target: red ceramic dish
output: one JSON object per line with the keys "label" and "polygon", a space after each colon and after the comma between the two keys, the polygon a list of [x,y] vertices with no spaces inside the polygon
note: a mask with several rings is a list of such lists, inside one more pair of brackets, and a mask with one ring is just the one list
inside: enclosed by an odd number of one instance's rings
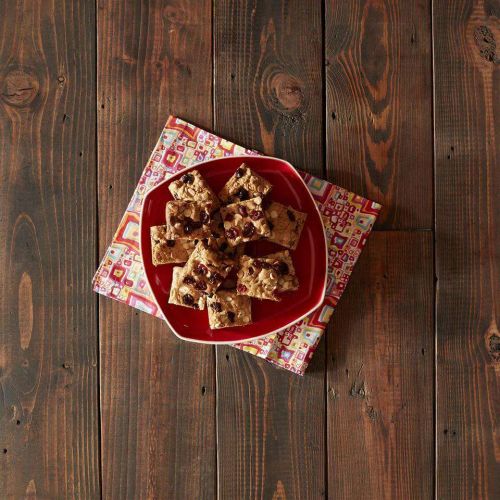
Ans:
{"label": "red ceramic dish", "polygon": [[[272,199],[308,214],[297,249],[291,252],[292,257],[300,285],[297,291],[280,294],[281,302],[252,299],[252,325],[214,330],[209,329],[207,310],[199,311],[168,303],[174,264],[155,267],[152,263],[151,253],[150,226],[165,224],[165,203],[173,199],[168,187],[169,183],[181,176],[191,169],[185,169],[157,186],[148,193],[145,199],[141,216],[140,240],[142,257],[147,279],[157,303],[172,331],[179,337],[185,340],[203,343],[220,344],[246,341],[264,336],[288,327],[313,311],[322,304],[325,295],[327,270],[327,246],[321,217],[314,200],[303,180],[295,169],[286,161],[269,157],[247,156],[221,158],[196,164],[192,169],[197,169],[217,193],[243,161],[253,170],[267,179],[273,184]],[[265,240],[247,244],[245,253],[254,256],[261,256],[285,248]]]}

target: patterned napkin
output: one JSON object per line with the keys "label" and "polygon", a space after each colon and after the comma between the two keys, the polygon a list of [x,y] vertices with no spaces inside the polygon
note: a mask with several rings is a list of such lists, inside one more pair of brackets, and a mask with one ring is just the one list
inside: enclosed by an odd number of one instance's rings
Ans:
{"label": "patterned napkin", "polygon": [[[176,117],[170,116],[140,179],[132,198],[112,241],[93,279],[94,291],[156,316],[162,317],[146,281],[139,248],[139,228],[140,214],[144,198],[147,192],[165,179],[183,169],[205,160],[236,155],[260,155],[255,151],[249,150],[208,132]],[[323,216],[329,249],[329,266],[326,295],[323,305],[307,317],[287,329],[255,341],[234,344],[235,347],[265,359],[274,364],[300,375],[304,374],[334,309],[346,286],[356,262],[363,248],[381,208],[378,204],[311,175],[301,172]]]}

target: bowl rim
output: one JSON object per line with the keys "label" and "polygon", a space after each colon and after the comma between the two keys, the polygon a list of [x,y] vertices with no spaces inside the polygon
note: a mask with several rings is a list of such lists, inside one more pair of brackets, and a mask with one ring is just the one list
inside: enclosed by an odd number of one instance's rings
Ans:
{"label": "bowl rim", "polygon": [[311,309],[299,317],[295,318],[285,325],[271,331],[244,339],[233,341],[211,341],[195,339],[186,337],[178,332],[169,321],[167,316],[158,302],[144,267],[144,276],[151,292],[152,297],[158,309],[161,313],[161,317],[166,323],[175,336],[182,340],[194,343],[213,345],[230,345],[248,342],[258,340],[265,337],[286,329],[293,325],[312,313],[322,305],[326,296],[326,292],[328,273],[328,244],[323,219],[316,202],[303,178],[292,164],[283,159],[264,155],[236,155],[232,156],[222,157],[199,162],[189,167],[183,169],[162,181],[147,192],[141,207],[139,226],[139,246],[141,258],[144,266],[144,254],[142,246],[142,241],[143,217],[147,199],[156,189],[165,184],[170,183],[188,172],[197,168],[201,165],[212,163],[231,158],[234,159],[264,159],[280,162],[286,164],[304,186],[312,202],[321,223],[324,242],[325,254],[325,274],[322,286],[322,291],[320,297]]}

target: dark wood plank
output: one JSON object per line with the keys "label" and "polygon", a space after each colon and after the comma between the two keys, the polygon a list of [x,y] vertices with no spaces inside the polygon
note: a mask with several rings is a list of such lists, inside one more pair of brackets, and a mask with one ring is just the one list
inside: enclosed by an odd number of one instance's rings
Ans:
{"label": "dark wood plank", "polygon": [[287,159],[298,167],[318,175],[323,174],[323,166],[322,47],[321,3],[317,0],[307,2],[281,0],[276,2],[223,0],[216,3],[214,12],[215,74],[214,80],[215,122],[218,133],[267,154]]}
{"label": "dark wood plank", "polygon": [[70,0],[53,2],[7,0],[0,2],[0,265],[1,273],[0,352],[0,497],[5,498],[98,498],[100,489],[99,470],[99,431],[96,299],[89,285],[95,267],[96,237],[95,185],[96,181],[95,108],[95,7],[93,2],[74,2]]}
{"label": "dark wood plank", "polygon": [[329,497],[337,499],[366,498],[433,498],[434,447],[433,404],[434,337],[433,320],[434,285],[433,272],[433,237],[431,232],[374,232],[371,237],[334,316],[328,338],[327,376],[328,466]]}
{"label": "dark wood plank", "polygon": [[[278,2],[225,0],[215,3],[214,22],[215,77],[214,81],[215,125],[218,132],[240,143],[289,160],[298,166],[318,175],[323,175],[322,45],[321,2],[283,1]],[[218,492],[221,499],[250,498],[318,498],[325,494],[324,401],[324,350],[320,349],[304,378],[279,370],[263,361],[228,347],[219,347],[217,351]]]}
{"label": "dark wood plank", "polygon": [[324,343],[321,343],[304,378],[274,367],[265,361],[230,347],[217,347],[217,415],[218,437],[218,491],[220,499],[316,499],[326,497],[325,473],[325,462]]}
{"label": "dark wood plank", "polygon": [[500,239],[500,50],[500,3],[491,1],[458,0],[452,3],[438,0],[433,3],[433,25],[435,73],[436,270],[438,279],[437,320],[437,498],[500,498],[500,452],[498,435],[500,346],[500,263],[499,259]]}
{"label": "dark wood plank", "polygon": [[326,36],[327,115],[326,124],[328,168],[331,180],[344,187],[383,204],[384,208],[376,227],[387,229],[431,229],[433,225],[432,122],[432,81],[430,27],[430,2],[418,0],[398,0],[346,2],[326,0]]}
{"label": "dark wood plank", "polygon": [[[129,307],[103,298],[100,303],[103,494],[104,498],[213,498],[215,494],[215,370],[214,351],[211,346],[199,346],[176,340],[161,321],[133,310]],[[125,2],[115,0],[98,4],[98,54],[99,82],[98,95],[100,255],[104,252],[127,205],[141,172],[170,112],[207,127],[212,126],[211,83],[211,1],[168,1],[164,0]]]}

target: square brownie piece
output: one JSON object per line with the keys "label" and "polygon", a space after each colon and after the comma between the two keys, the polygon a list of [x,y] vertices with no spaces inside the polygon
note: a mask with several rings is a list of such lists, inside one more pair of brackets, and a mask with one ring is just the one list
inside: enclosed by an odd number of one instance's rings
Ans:
{"label": "square brownie piece", "polygon": [[169,201],[166,205],[166,235],[168,239],[177,239],[181,238],[190,239],[202,239],[210,236],[211,212],[211,204],[207,204],[203,206],[191,201]]}
{"label": "square brownie piece", "polygon": [[252,258],[245,255],[240,258],[239,265],[239,269],[237,275],[237,285],[236,289],[238,294],[263,299],[278,301],[280,300],[276,294],[278,287],[278,275],[273,266],[275,259],[261,258]]}
{"label": "square brownie piece", "polygon": [[218,251],[209,245],[207,241],[200,241],[190,256],[183,270],[182,282],[192,289],[205,294],[210,294],[215,292],[227,276],[234,265],[234,261],[221,252]]}
{"label": "square brownie piece", "polygon": [[257,197],[263,197],[271,191],[272,187],[271,183],[251,170],[244,162],[236,171],[233,175],[227,182],[219,194],[219,197],[224,204],[229,204],[238,201],[243,201]]}
{"label": "square brownie piece", "polygon": [[229,327],[246,325],[252,323],[251,308],[251,299],[247,296],[238,295],[233,291],[220,291],[207,298],[207,306],[210,329],[219,329]]}
{"label": "square brownie piece", "polygon": [[307,215],[292,208],[273,201],[266,210],[266,215],[270,229],[270,236],[267,238],[271,241],[291,249],[296,249]]}
{"label": "square brownie piece", "polygon": [[190,170],[175,181],[171,182],[168,187],[170,191],[176,200],[193,201],[203,205],[211,202],[213,211],[219,207],[219,201],[216,195],[201,174],[196,170]]}
{"label": "square brownie piece", "polygon": [[182,282],[183,272],[183,268],[178,266],[173,268],[173,272],[169,300],[168,302],[172,304],[203,310],[205,307],[206,296],[198,290],[194,290]]}
{"label": "square brownie piece", "polygon": [[182,263],[187,261],[195,246],[194,240],[189,240],[182,238],[175,240],[169,239],[166,237],[167,227],[163,225],[161,226],[154,226],[150,228],[152,252],[152,261],[155,266],[172,263]]}
{"label": "square brownie piece", "polygon": [[288,250],[281,251],[268,255],[264,257],[272,261],[272,265],[278,276],[278,281],[277,292],[283,292],[297,290],[299,287],[299,282],[297,278],[290,253]]}
{"label": "square brownie piece", "polygon": [[221,208],[221,215],[224,223],[225,235],[229,244],[235,246],[243,242],[255,240],[265,237],[268,237],[271,233],[267,222],[262,204],[263,200],[260,196],[249,200],[235,203],[229,205]]}

